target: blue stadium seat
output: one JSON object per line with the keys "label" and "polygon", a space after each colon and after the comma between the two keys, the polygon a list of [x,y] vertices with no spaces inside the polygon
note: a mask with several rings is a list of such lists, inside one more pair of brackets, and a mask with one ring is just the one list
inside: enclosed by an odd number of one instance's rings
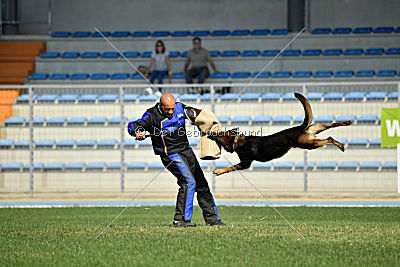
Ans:
{"label": "blue stadium seat", "polygon": [[64,163],[60,162],[53,162],[49,163],[45,163],[43,169],[46,171],[61,171],[64,167]]}
{"label": "blue stadium seat", "polygon": [[47,119],[47,126],[63,126],[64,124],[67,120],[67,118],[63,117],[52,117],[54,118]]}
{"label": "blue stadium seat", "polygon": [[147,164],[146,162],[131,162],[133,163],[128,163],[127,165],[127,169],[130,170],[137,169],[141,170],[146,169],[144,168],[148,165]]}
{"label": "blue stadium seat", "polygon": [[338,163],[335,161],[321,161],[316,164],[317,170],[333,170],[337,167]]}
{"label": "blue stadium seat", "polygon": [[286,101],[290,101],[297,100],[297,99],[294,95],[294,93],[290,92],[288,93],[287,93],[282,96],[282,100]]}
{"label": "blue stadium seat", "polygon": [[367,139],[369,138],[353,138],[349,140],[348,145],[349,146],[367,146],[369,140]]}
{"label": "blue stadium seat", "polygon": [[197,101],[199,99],[200,95],[198,94],[184,94],[180,96],[180,101]]}
{"label": "blue stadium seat", "polygon": [[106,95],[101,95],[99,98],[99,102],[114,102],[119,99],[119,95],[115,94],[104,94]]}
{"label": "blue stadium seat", "polygon": [[189,141],[189,145],[192,146],[198,146],[200,144],[200,140],[197,138],[190,138]]}
{"label": "blue stadium seat", "polygon": [[64,73],[56,73],[49,76],[50,81],[51,80],[64,80],[68,79],[69,75],[70,74]]}
{"label": "blue stadium seat", "polygon": [[321,101],[324,94],[322,93],[324,92],[309,92],[306,94],[306,98],[309,100],[314,100]]}
{"label": "blue stadium seat", "polygon": [[273,166],[272,162],[253,162],[252,164],[253,170],[256,170],[261,169],[259,170],[271,169],[272,165]]}
{"label": "blue stadium seat", "polygon": [[337,56],[342,54],[342,50],[340,49],[327,49],[328,50],[324,50],[322,53],[322,55],[327,56]]}
{"label": "blue stadium seat", "polygon": [[238,115],[240,116],[236,116],[231,119],[231,123],[234,124],[248,124],[250,122],[251,118],[250,116],[246,115]]}
{"label": "blue stadium seat", "polygon": [[258,101],[261,96],[261,94],[259,93],[245,93],[245,94],[241,96],[241,101]]}
{"label": "blue stadium seat", "polygon": [[246,50],[242,52],[241,55],[242,56],[249,57],[258,56],[260,55],[260,51],[258,50]]}
{"label": "blue stadium seat", "polygon": [[220,54],[220,52],[216,50],[213,50],[209,51],[210,56],[213,57],[218,57]]}
{"label": "blue stadium seat", "polygon": [[261,54],[261,56],[277,56],[280,52],[280,50],[264,50]]}
{"label": "blue stadium seat", "polygon": [[51,94],[46,94],[38,96],[37,101],[40,102],[53,102],[53,103],[57,100],[58,96],[59,95]]}
{"label": "blue stadium seat", "polygon": [[290,115],[280,115],[273,118],[273,124],[290,124],[292,120],[292,116]]}
{"label": "blue stadium seat", "polygon": [[71,32],[65,31],[60,31],[58,32],[52,33],[51,36],[57,38],[66,38],[70,36],[71,34]]}
{"label": "blue stadium seat", "polygon": [[212,73],[210,76],[210,78],[229,78],[230,74],[229,72],[221,72],[219,73]]}
{"label": "blue stadium seat", "polygon": [[311,34],[328,34],[332,31],[331,30],[330,28],[317,28],[313,30],[312,29]]}
{"label": "blue stadium seat", "polygon": [[269,34],[271,32],[267,29],[256,29],[250,32],[252,33],[249,33],[253,36],[264,36]]}
{"label": "blue stadium seat", "polygon": [[397,72],[394,70],[381,70],[376,73],[376,77],[392,77],[396,76]]}
{"label": "blue stadium seat", "polygon": [[150,36],[150,32],[146,31],[136,31],[132,33],[131,36],[132,37],[146,37]]}
{"label": "blue stadium seat", "polygon": [[235,57],[240,55],[240,52],[237,50],[226,50],[228,51],[224,51],[219,55],[222,57]]}
{"label": "blue stadium seat", "polygon": [[227,93],[220,96],[220,98],[221,101],[231,101],[233,99],[238,100],[239,98],[241,96],[236,93]]}
{"label": "blue stadium seat", "polygon": [[229,166],[231,166],[231,164],[229,162],[225,161],[215,161],[215,166],[217,169],[220,168],[225,168]]}
{"label": "blue stadium seat", "polygon": [[78,171],[82,171],[86,166],[87,165],[83,162],[73,162],[69,163],[66,163],[65,166],[65,170],[73,171],[72,170]]}
{"label": "blue stadium seat", "polygon": [[93,80],[104,80],[109,78],[109,74],[107,73],[95,73],[91,75],[90,74],[90,79]]}
{"label": "blue stadium seat", "polygon": [[396,91],[394,92],[392,92],[388,94],[388,100],[393,100],[397,101],[398,99],[398,92]]}
{"label": "blue stadium seat", "polygon": [[308,50],[304,50],[302,53],[303,56],[319,56],[321,54],[321,50],[319,49],[306,49]]}
{"label": "blue stadium seat", "polygon": [[276,71],[278,72],[274,72],[271,77],[274,78],[290,78],[291,74],[291,72],[289,71]]}
{"label": "blue stadium seat", "polygon": [[76,144],[76,140],[68,139],[64,139],[66,140],[61,140],[56,142],[56,147],[59,148],[73,148]]}
{"label": "blue stadium seat", "polygon": [[295,165],[296,164],[292,161],[279,161],[273,164],[274,168],[274,170],[292,170]]}
{"label": "blue stadium seat", "polygon": [[123,56],[127,58],[135,58],[139,56],[140,54],[139,52],[135,51],[128,51],[121,54],[123,55]]}
{"label": "blue stadium seat", "polygon": [[251,74],[252,79],[253,78],[257,77],[258,78],[266,78],[270,77],[271,73],[269,72],[260,72],[258,71]]}
{"label": "blue stadium seat", "polygon": [[136,94],[125,94],[124,97],[124,102],[135,102],[139,96]]}
{"label": "blue stadium seat", "polygon": [[95,58],[99,57],[100,53],[99,55],[99,52],[85,52],[80,54],[80,58]]}
{"label": "blue stadium seat", "polygon": [[227,36],[231,33],[227,30],[216,30],[212,32],[211,33],[210,35],[215,37],[216,36]]}
{"label": "blue stadium seat", "polygon": [[93,171],[101,171],[106,167],[106,163],[104,162],[91,162],[86,165],[86,170]]}
{"label": "blue stadium seat", "polygon": [[[108,120],[108,125],[120,125],[121,120],[120,116],[115,116],[117,117],[113,117]],[[124,119],[125,124],[128,120],[128,119],[126,116]]]}
{"label": "blue stadium seat", "polygon": [[44,80],[48,79],[49,75],[50,74],[44,73],[35,73],[30,75],[29,74],[28,79],[35,80]]}
{"label": "blue stadium seat", "polygon": [[111,37],[118,38],[125,37],[129,37],[131,33],[128,31],[115,31],[117,32],[113,32],[111,35]]}
{"label": "blue stadium seat", "polygon": [[343,170],[347,171],[349,170],[353,170],[353,171],[357,169],[359,165],[359,162],[355,161],[344,161],[338,164],[338,170]]}
{"label": "blue stadium seat", "polygon": [[297,49],[289,49],[284,51],[280,54],[283,56],[299,56],[301,53],[301,51]]}
{"label": "blue stadium seat", "polygon": [[79,102],[94,102],[98,99],[98,95],[94,94],[85,94],[78,97]]}
{"label": "blue stadium seat", "polygon": [[107,31],[103,31],[97,32],[98,31],[94,32],[91,35],[91,37],[95,38],[99,38],[103,36],[106,37],[107,37],[111,36],[111,32]]}
{"label": "blue stadium seat", "polygon": [[151,36],[152,37],[166,37],[170,35],[170,32],[168,31],[156,31],[152,33]]}
{"label": "blue stadium seat", "polygon": [[231,77],[234,78],[249,78],[251,74],[250,72],[235,72],[233,73],[232,73]]}
{"label": "blue stadium seat", "polygon": [[378,161],[368,161],[360,163],[360,171],[364,170],[367,171],[377,171],[380,167],[380,162]]}
{"label": "blue stadium seat", "polygon": [[373,32],[376,33],[392,33],[393,31],[393,27],[378,27],[374,29]]}
{"label": "blue stadium seat", "polygon": [[77,142],[77,148],[93,148],[97,143],[97,141],[96,140],[88,139],[83,139],[85,140],[81,140]]}
{"label": "blue stadium seat", "polygon": [[79,52],[65,52],[61,54],[60,57],[61,58],[78,58],[80,54]]}
{"label": "blue stadium seat", "polygon": [[0,149],[11,149],[14,143],[14,141],[13,140],[5,139],[0,139]]}
{"label": "blue stadium seat", "polygon": [[41,139],[43,140],[35,141],[34,140],[35,147],[38,148],[50,148],[54,147],[54,146],[56,143],[56,141],[52,139]]}
{"label": "blue stadium seat", "polygon": [[[44,168],[44,164],[39,162],[34,162],[33,165],[33,170],[36,171],[40,171]],[[25,171],[29,171],[30,168],[30,164],[28,163],[24,164],[23,165],[23,170]]]}
{"label": "blue stadium seat", "polygon": [[203,169],[207,169],[210,165],[210,163],[206,161],[201,161],[200,163],[200,167]]}
{"label": "blue stadium seat", "polygon": [[298,124],[303,122],[304,120],[304,115],[299,115],[295,117],[293,121],[294,124]]}
{"label": "blue stadium seat", "polygon": [[250,31],[246,29],[241,29],[243,30],[235,30],[231,32],[231,36],[245,36],[249,35]]}
{"label": "blue stadium seat", "polygon": [[332,34],[350,34],[351,32],[351,28],[346,27],[344,28],[335,28],[332,32]]}
{"label": "blue stadium seat", "polygon": [[132,138],[127,138],[129,139],[125,139],[124,142],[124,148],[134,148],[138,142],[138,141]]}
{"label": "blue stadium seat", "polygon": [[179,57],[180,53],[179,51],[170,51],[169,53],[169,57],[172,58],[174,58]]}
{"label": "blue stadium seat", "polygon": [[42,53],[38,56],[41,58],[57,58],[61,55],[60,54],[59,52],[44,52],[46,53]]}
{"label": "blue stadium seat", "polygon": [[191,34],[192,36],[197,37],[207,36],[211,33],[207,30],[196,30],[198,31],[193,31]]}
{"label": "blue stadium seat", "polygon": [[364,54],[367,55],[382,55],[384,53],[384,49],[382,48],[371,48],[364,50]]}
{"label": "blue stadium seat", "polygon": [[[108,163],[106,166],[107,170],[120,170],[121,168],[121,162],[110,162],[112,163]],[[122,165],[125,166],[126,166],[126,164]]]}
{"label": "blue stadium seat", "polygon": [[345,55],[361,55],[363,53],[363,49],[358,49],[359,48],[355,49],[347,49],[342,53]]}
{"label": "blue stadium seat", "polygon": [[101,54],[100,57],[103,58],[119,58],[120,56],[121,55],[117,52],[105,52]]}
{"label": "blue stadium seat", "polygon": [[381,100],[381,101],[385,100],[385,99],[387,95],[387,94],[388,93],[380,91],[382,92],[372,92],[368,93],[366,99],[369,100]]}
{"label": "blue stadium seat", "polygon": [[267,93],[263,95],[262,98],[263,101],[279,101],[281,99],[282,95],[281,93]]}
{"label": "blue stadium seat", "polygon": [[359,124],[375,124],[378,119],[378,116],[376,115],[360,115],[362,116],[358,117],[357,122]]}
{"label": "blue stadium seat", "polygon": [[71,75],[70,78],[72,80],[85,80],[89,78],[89,74],[87,73],[75,73]]}
{"label": "blue stadium seat", "polygon": [[146,51],[142,53],[141,52],[140,57],[145,58],[150,58],[152,54],[152,51]]}
{"label": "blue stadium seat", "polygon": [[186,37],[190,35],[190,31],[175,31],[171,33],[171,37]]}
{"label": "blue stadium seat", "polygon": [[60,96],[58,100],[59,104],[61,102],[74,102],[78,99],[78,95],[72,94],[64,94]]}
{"label": "blue stadium seat", "polygon": [[354,71],[348,70],[343,70],[335,72],[334,77],[352,77],[354,75]]}
{"label": "blue stadium seat", "polygon": [[313,76],[317,78],[326,78],[331,77],[333,73],[331,72],[333,71],[317,71],[315,72],[314,72]]}
{"label": "blue stadium seat", "polygon": [[46,121],[46,118],[42,117],[34,117],[33,120],[33,125],[36,126],[43,126]]}
{"label": "blue stadium seat", "polygon": [[292,75],[293,78],[310,78],[312,76],[312,72],[310,71],[296,71],[298,72],[294,72]]}
{"label": "blue stadium seat", "polygon": [[10,117],[5,120],[5,126],[22,126],[26,123],[29,122],[23,117]]}
{"label": "blue stadium seat", "polygon": [[347,101],[363,101],[366,94],[365,92],[351,92],[346,94],[345,99]]}
{"label": "blue stadium seat", "polygon": [[139,79],[144,79],[144,77],[140,74],[133,74],[129,77],[132,79],[141,80]]}
{"label": "blue stadium seat", "polygon": [[173,73],[173,77],[171,78],[176,79],[185,79],[186,75],[185,77],[185,73]]}
{"label": "blue stadium seat", "polygon": [[[316,162],[314,161],[307,161],[307,169],[311,170],[316,166]],[[295,169],[298,170],[303,170],[304,168],[304,161],[302,161],[300,162],[295,165]]]}
{"label": "blue stadium seat", "polygon": [[397,162],[395,161],[387,161],[382,163],[382,171],[387,170],[396,171],[397,169]]}
{"label": "blue stadium seat", "polygon": [[22,163],[16,162],[11,162],[7,163],[4,163],[2,166],[2,170],[5,171],[20,171],[22,169],[23,165]]}
{"label": "blue stadium seat", "polygon": [[[202,95],[201,94],[200,99],[202,101],[209,101],[211,100],[211,96],[210,93],[206,93]],[[217,92],[214,96],[214,98],[215,100],[219,98],[220,96],[219,92],[218,94]]]}
{"label": "blue stadium seat", "polygon": [[112,80],[118,80],[125,79],[129,79],[130,75],[129,73],[115,73],[111,75],[110,78]]}
{"label": "blue stadium seat", "polygon": [[139,98],[140,101],[156,101],[158,100],[158,96],[156,95],[140,95]]}
{"label": "blue stadium seat", "polygon": [[336,118],[336,122],[352,121],[354,123],[356,121],[357,117],[354,115],[343,115],[341,116],[340,116]]}
{"label": "blue stadium seat", "polygon": [[381,145],[381,138],[377,138],[370,140],[370,147],[380,147]]}
{"label": "blue stadium seat", "polygon": [[359,70],[361,71],[357,71],[355,75],[355,77],[373,77],[375,75],[375,71],[371,70]]}
{"label": "blue stadium seat", "polygon": [[289,34],[290,30],[288,29],[275,29],[269,34],[274,35],[285,35]]}
{"label": "blue stadium seat", "polygon": [[360,27],[353,30],[354,35],[355,34],[370,34],[372,32],[372,28],[370,27]]}
{"label": "blue stadium seat", "polygon": [[332,123],[335,119],[336,118],[332,115],[322,115],[318,116],[315,120],[315,122],[319,123],[328,124]]}
{"label": "blue stadium seat", "polygon": [[230,120],[230,116],[217,116],[218,121],[221,123],[228,123]]}
{"label": "blue stadium seat", "polygon": [[253,125],[260,124],[269,124],[271,122],[272,118],[271,116],[264,115],[260,115],[258,116],[257,116],[252,119],[252,123]]}
{"label": "blue stadium seat", "polygon": [[83,31],[77,31],[79,32],[74,32],[71,36],[71,37],[76,38],[86,38],[91,36],[91,32]]}
{"label": "blue stadium seat", "polygon": [[400,48],[390,48],[386,50],[385,53],[385,54],[392,55],[399,55],[400,53]]}
{"label": "blue stadium seat", "polygon": [[152,146],[152,144],[151,139],[144,139],[146,140],[140,141],[138,143],[140,148],[141,147],[147,147]]}
{"label": "blue stadium seat", "polygon": [[117,146],[118,144],[119,146],[119,144],[118,140],[114,139],[104,139],[99,141],[98,140],[97,147],[98,148],[113,148]]}
{"label": "blue stadium seat", "polygon": [[19,140],[14,142],[14,148],[25,149],[29,148],[30,141],[25,139],[23,140]]}
{"label": "blue stadium seat", "polygon": [[164,169],[165,167],[162,163],[157,161],[158,162],[153,162],[149,164],[148,163],[148,167],[149,171],[151,169]]}
{"label": "blue stadium seat", "polygon": [[396,33],[400,33],[400,27],[398,27],[393,31]]}
{"label": "blue stadium seat", "polygon": [[88,119],[87,123],[88,127],[90,125],[103,125],[107,122],[107,118],[105,117],[96,117]]}
{"label": "blue stadium seat", "polygon": [[[17,99],[17,103],[29,103],[29,94],[25,94],[18,96]],[[33,100],[36,100],[38,96],[37,95],[33,95]]]}

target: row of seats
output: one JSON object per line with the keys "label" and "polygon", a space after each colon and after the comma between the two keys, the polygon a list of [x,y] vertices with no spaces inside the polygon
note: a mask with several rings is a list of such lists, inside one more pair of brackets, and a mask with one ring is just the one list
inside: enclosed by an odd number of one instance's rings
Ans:
{"label": "row of seats", "polygon": [[[311,77],[320,78],[350,78],[355,77],[359,78],[372,77],[385,77],[383,78],[400,76],[400,73],[395,70],[380,70],[376,71],[372,70],[361,70],[357,71],[349,70],[342,70],[334,72],[330,70],[316,71],[314,72],[306,70],[292,72],[290,71],[277,71],[273,73],[269,72],[236,72],[232,73],[226,72],[214,73],[210,74],[210,78],[218,79],[239,78],[244,79],[257,77],[258,78],[313,78]],[[65,73],[56,73],[52,74],[46,73],[35,73],[28,76],[28,79],[33,80],[88,80],[86,79],[95,80],[125,80],[129,79],[138,80],[144,80],[143,76],[139,74],[121,73],[107,74],[109,73],[96,73],[92,74],[86,73],[75,73],[71,74]],[[172,77],[174,79],[185,79],[185,73],[175,72]],[[164,78],[168,78],[167,74]]]}
{"label": "row of seats", "polygon": [[[276,29],[272,30],[266,29],[257,29],[253,30],[245,29],[232,30],[234,31],[224,30],[219,30],[211,31],[207,30],[187,31],[156,31],[152,32],[148,31],[137,31],[133,32],[127,31],[118,31],[112,32],[108,31],[98,32],[81,31],[75,32],[63,31],[59,31],[51,34],[52,37],[59,38],[66,38],[70,37],[75,38],[85,38],[92,37],[97,38],[102,36],[119,38],[128,37],[158,37],[156,38],[172,36],[173,37],[186,37],[191,36],[195,37],[214,36],[220,37],[221,36],[264,36],[269,34],[272,35],[287,35],[291,31],[288,29]],[[311,31],[311,34],[366,34],[375,33],[379,34],[386,33],[400,33],[400,27],[395,28],[390,26],[388,27],[378,27],[374,28],[370,27],[359,27],[353,29],[349,27],[337,28],[332,29],[328,28],[317,28]]]}
{"label": "row of seats", "polygon": [[[330,92],[326,93],[320,92],[310,92],[306,94],[307,100],[318,101],[387,101],[385,100],[396,101],[398,98],[398,92],[390,92],[378,91],[376,92],[351,92],[347,93],[341,92]],[[80,95],[72,94],[57,95],[53,94],[46,94],[42,95],[33,95],[33,99],[34,103],[91,103],[97,102],[102,103],[116,103],[120,96],[116,94],[107,94],[103,95],[91,94]],[[281,94],[283,93],[267,93],[263,94],[259,93],[247,93],[238,96],[234,93],[218,94],[217,92],[214,96],[214,100],[226,101],[230,101],[235,98],[241,101],[269,101],[292,100],[296,99],[293,93]],[[210,101],[211,97],[210,94],[181,94],[183,95],[173,94],[178,101]],[[149,101],[156,101],[159,99],[157,95],[124,94],[124,102]],[[17,99],[17,103],[29,103],[29,94],[22,94]]]}
{"label": "row of seats", "polygon": [[[281,56],[319,56],[321,55],[326,56],[355,55],[384,55],[382,54],[391,55],[400,55],[400,48],[389,48],[385,50],[384,48],[371,48],[367,49],[357,48],[343,50],[341,49],[328,49],[324,50],[318,49],[307,49],[302,51],[298,49],[294,49],[284,50],[281,54]],[[65,53],[57,52],[46,52],[39,55],[40,58],[52,58],[75,59],[79,58],[84,59],[102,58],[106,59],[123,57],[130,58],[142,57],[143,58],[150,58],[152,54],[152,51],[140,52],[135,51],[125,52],[121,54],[118,52],[104,52],[102,53],[93,51],[91,52],[63,52]],[[262,51],[258,50],[247,50],[243,51],[235,50],[231,50],[221,51],[213,50],[209,52],[211,57],[236,57],[240,56],[245,57],[270,56],[277,56],[281,51],[279,50],[266,50]],[[187,57],[187,51],[182,52],[176,51],[172,51],[168,54],[171,58],[182,57]]]}
{"label": "row of seats", "polygon": [[[57,141],[53,139],[44,139],[42,140],[34,141],[34,148],[58,149],[69,148],[69,149],[90,148],[100,149],[105,148],[115,149],[119,148],[120,142],[116,139],[106,139],[98,141],[93,139],[76,140],[70,139],[61,140]],[[353,138],[349,140],[345,138],[336,138],[336,140],[347,146],[352,147],[380,147],[381,143],[381,139],[377,138],[369,140],[368,138]],[[22,140],[16,141],[8,139],[0,139],[0,149],[23,149],[29,147],[29,140]],[[132,138],[124,139],[124,144],[126,148],[147,147],[152,145],[151,139],[146,139],[142,141],[138,141]],[[189,145],[195,147],[199,145],[199,138],[189,138]]]}
{"label": "row of seats", "polygon": [[[83,126],[81,127],[90,126],[120,126],[120,117],[113,117],[109,119],[105,117],[95,117],[93,118],[77,117],[68,118],[64,117],[56,117],[50,118],[38,117],[34,117],[33,122],[33,126]],[[249,115],[241,115],[230,118],[230,116],[216,116],[221,123],[228,124],[228,123],[235,124],[249,124],[253,125],[262,124],[282,124],[301,123],[304,118],[302,114],[296,117],[289,115],[281,115],[274,117],[267,115],[254,116],[253,118]],[[314,118],[314,122],[323,123],[341,122],[350,120],[355,124],[380,124],[380,118],[376,115],[361,115],[358,117],[354,115],[345,115],[336,117],[332,115],[321,115]],[[23,117],[11,117],[5,120],[5,126],[29,126],[29,120]],[[134,117],[129,119],[125,117],[125,123],[139,119],[139,117]]]}
{"label": "row of seats", "polygon": [[[341,171],[395,171],[397,168],[397,161],[388,161],[384,162],[374,161],[361,162],[355,161],[345,161],[341,162],[331,161],[314,162],[312,161],[307,164],[309,170],[327,170],[332,171],[336,170]],[[34,163],[33,167],[35,171],[89,171],[120,170],[121,164],[120,162],[113,162],[109,163],[103,162],[93,162],[89,163],[79,162],[68,163],[58,162],[53,162],[49,163]],[[251,170],[266,170],[275,171],[284,170],[288,171],[303,170],[304,162],[296,163],[292,161],[283,161],[275,163],[267,162],[264,163],[258,162],[253,163]],[[154,162],[150,163],[142,162],[133,162],[131,163],[126,163],[124,167],[127,170],[140,170],[142,171],[152,169],[164,169],[164,165],[160,162]],[[0,164],[1,171],[5,172],[10,171],[29,171],[30,165],[27,163],[12,162],[8,163]],[[218,161],[216,163],[216,168],[224,168],[232,165],[228,162]],[[205,161],[201,161],[200,166],[205,169],[210,168],[210,163]]]}

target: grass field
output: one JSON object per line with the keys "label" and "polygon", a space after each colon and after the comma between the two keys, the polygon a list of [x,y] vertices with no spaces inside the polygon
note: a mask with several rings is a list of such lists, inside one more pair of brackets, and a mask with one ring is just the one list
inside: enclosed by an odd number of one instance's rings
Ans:
{"label": "grass field", "polygon": [[41,209],[0,209],[0,266],[87,265],[94,265],[189,266],[211,265],[234,266],[298,265],[373,266],[400,266],[400,208],[316,208],[304,207],[278,208],[307,237],[303,239],[268,207],[236,207],[220,206],[219,211],[228,227],[210,227],[204,225],[199,207],[195,206],[194,221],[200,225],[196,228],[174,228],[170,226],[175,207],[131,207],[97,240],[92,239],[123,208],[63,208]]}

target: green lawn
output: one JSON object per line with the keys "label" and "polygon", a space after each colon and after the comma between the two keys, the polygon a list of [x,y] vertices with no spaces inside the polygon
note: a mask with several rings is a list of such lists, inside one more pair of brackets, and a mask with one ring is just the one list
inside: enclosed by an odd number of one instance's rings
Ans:
{"label": "green lawn", "polygon": [[97,233],[123,209],[121,208],[63,208],[41,209],[0,209],[0,266],[21,265],[27,266],[58,265],[93,265],[192,266],[221,265],[226,266],[304,265],[367,266],[400,266],[400,208],[320,208],[298,207],[278,209],[307,237],[303,239],[295,232],[269,207],[219,207],[220,214],[229,227],[210,227],[204,225],[199,207],[195,206],[194,221],[200,225],[196,228],[174,228],[170,226],[175,207],[132,207],[127,209],[115,223],[112,228],[108,229],[99,239],[93,240]]}

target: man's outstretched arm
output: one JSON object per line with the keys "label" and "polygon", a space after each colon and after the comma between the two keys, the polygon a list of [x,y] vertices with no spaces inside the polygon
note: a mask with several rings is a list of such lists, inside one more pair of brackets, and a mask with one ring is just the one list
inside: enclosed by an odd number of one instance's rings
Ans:
{"label": "man's outstretched arm", "polygon": [[135,136],[137,140],[143,140],[146,138],[145,133],[145,131],[151,131],[151,123],[150,116],[149,112],[146,111],[141,118],[135,121],[132,121],[128,123],[128,132],[131,136]]}

